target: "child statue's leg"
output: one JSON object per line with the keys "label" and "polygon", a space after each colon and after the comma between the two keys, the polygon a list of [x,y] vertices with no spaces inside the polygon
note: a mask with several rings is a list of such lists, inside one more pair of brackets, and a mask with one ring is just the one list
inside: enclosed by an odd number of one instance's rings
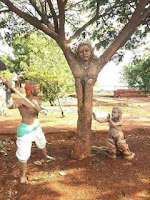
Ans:
{"label": "child statue's leg", "polygon": [[109,157],[113,159],[117,158],[116,157],[117,148],[116,147],[115,142],[112,138],[108,138],[106,142],[106,145],[107,143],[109,153],[108,156]]}
{"label": "child statue's leg", "polygon": [[117,142],[117,146],[119,150],[123,153],[125,159],[132,160],[134,158],[135,154],[136,153],[132,153],[129,149],[128,145],[125,140],[126,139],[121,139],[123,140],[118,140]]}

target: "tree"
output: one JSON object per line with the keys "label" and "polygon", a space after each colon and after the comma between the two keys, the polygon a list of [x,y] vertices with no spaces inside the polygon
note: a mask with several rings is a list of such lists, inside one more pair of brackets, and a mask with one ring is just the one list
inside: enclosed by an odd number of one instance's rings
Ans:
{"label": "tree", "polygon": [[[93,86],[97,79],[99,73],[102,69],[109,61],[119,48],[121,48],[131,37],[136,32],[137,36],[145,35],[149,28],[150,16],[150,9],[149,0],[116,0],[112,1],[104,0],[101,1],[97,0],[90,0],[84,1],[76,0],[59,0],[55,1],[47,0],[29,0],[28,2],[19,0],[12,1],[8,0],[1,0],[3,8],[1,12],[9,11],[14,13],[39,30],[43,31],[47,35],[54,39],[62,50],[74,76],[78,101],[78,112],[77,137],[73,152],[72,157],[76,159],[82,159],[86,157],[90,154],[90,138],[92,114],[92,104]],[[81,72],[81,67],[78,62],[78,60],[74,52],[71,51],[71,42],[76,39],[80,40],[80,36],[88,38],[88,33],[100,41],[96,44],[102,45],[106,48],[102,55],[96,60],[97,64],[95,65],[93,78],[90,77],[83,81],[82,80],[84,73],[80,73],[80,78],[79,76],[78,70]],[[70,25],[72,35],[70,35],[66,29],[66,25]],[[93,25],[96,32],[89,30],[90,25]],[[103,35],[107,38],[103,44],[102,41]],[[86,17],[87,21],[85,21],[85,17],[82,17],[81,10]],[[143,29],[138,29],[143,25]],[[114,19],[116,23],[113,24]],[[104,35],[106,29],[107,30],[105,35]],[[140,30],[140,33],[136,30]],[[98,34],[99,31],[102,34]],[[90,73],[92,73],[91,69]]]}
{"label": "tree", "polygon": [[[11,70],[16,73],[19,74],[23,71],[28,71],[28,68],[35,66],[36,68],[44,71],[48,71],[53,74],[55,73],[55,76],[62,74],[64,70],[68,75],[68,80],[70,76],[72,76],[67,63],[65,59],[64,55],[62,51],[56,43],[55,41],[50,38],[47,37],[43,34],[36,31],[33,33],[34,32],[28,33],[20,33],[20,35],[13,36],[11,40],[11,46],[13,49],[13,55],[14,55],[11,61],[13,65],[13,67],[11,67]],[[72,77],[71,77],[69,81],[71,81]]]}
{"label": "tree", "polygon": [[[17,35],[11,38],[11,45],[13,49],[13,58],[9,59],[9,64],[8,68],[13,72],[19,75],[21,74],[20,81],[31,80],[40,83],[41,89],[44,95],[42,99],[52,102],[60,97],[62,97],[73,90],[74,90],[73,84],[74,86],[73,78],[68,65],[63,54],[61,50],[58,46],[55,41],[50,38],[47,38],[44,34],[37,32],[33,32],[24,34],[22,32],[19,36]],[[58,52],[55,55],[54,52]]]}
{"label": "tree", "polygon": [[145,94],[150,90],[150,57],[146,57],[139,59],[135,58],[131,64],[123,67],[123,77],[127,82],[130,88],[136,88],[140,90],[144,90]]}
{"label": "tree", "polygon": [[69,91],[68,87],[69,83],[68,84],[69,78],[68,80],[63,78],[61,74],[57,76],[56,76],[53,74],[49,74],[48,72],[38,69],[34,66],[32,67],[31,67],[26,71],[22,72],[22,73],[19,78],[20,82],[24,82],[28,80],[33,81],[34,81],[40,84],[40,88],[43,94],[42,98],[43,100],[47,100],[51,102],[55,101],[59,97],[63,97]]}
{"label": "tree", "polygon": [[6,70],[0,72],[1,75],[6,79],[11,81],[14,76],[14,74],[12,74],[9,70],[9,66],[11,66],[11,64],[10,57],[6,55],[0,55],[0,59],[4,64],[5,62],[6,67]]}

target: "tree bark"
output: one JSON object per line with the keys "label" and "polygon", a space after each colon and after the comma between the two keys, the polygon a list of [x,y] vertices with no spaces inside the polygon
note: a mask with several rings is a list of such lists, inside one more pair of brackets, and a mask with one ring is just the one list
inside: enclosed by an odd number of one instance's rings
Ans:
{"label": "tree bark", "polygon": [[83,80],[79,78],[76,78],[75,81],[76,90],[78,102],[78,114],[77,129],[77,133],[76,142],[74,146],[74,149],[72,153],[72,158],[75,159],[81,160],[85,158],[90,155],[91,149],[90,141],[91,131],[92,112],[92,105],[93,91],[93,87],[95,82],[93,79],[89,79]]}

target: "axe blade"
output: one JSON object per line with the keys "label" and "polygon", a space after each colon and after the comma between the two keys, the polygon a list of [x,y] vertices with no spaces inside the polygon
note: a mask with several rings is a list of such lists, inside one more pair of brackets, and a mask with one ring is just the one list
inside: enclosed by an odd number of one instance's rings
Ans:
{"label": "axe blade", "polygon": [[6,66],[0,59],[0,71],[2,71],[6,70]]}

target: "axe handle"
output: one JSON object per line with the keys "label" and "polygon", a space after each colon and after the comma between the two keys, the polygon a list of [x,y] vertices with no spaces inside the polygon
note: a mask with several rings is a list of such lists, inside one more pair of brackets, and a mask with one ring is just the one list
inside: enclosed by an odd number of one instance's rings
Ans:
{"label": "axe handle", "polygon": [[17,94],[21,97],[29,104],[35,109],[39,111],[40,113],[40,109],[39,109],[29,100],[20,93],[16,88],[12,87],[11,83],[6,81],[1,75],[0,78],[5,84],[7,84],[10,89],[11,89]]}

